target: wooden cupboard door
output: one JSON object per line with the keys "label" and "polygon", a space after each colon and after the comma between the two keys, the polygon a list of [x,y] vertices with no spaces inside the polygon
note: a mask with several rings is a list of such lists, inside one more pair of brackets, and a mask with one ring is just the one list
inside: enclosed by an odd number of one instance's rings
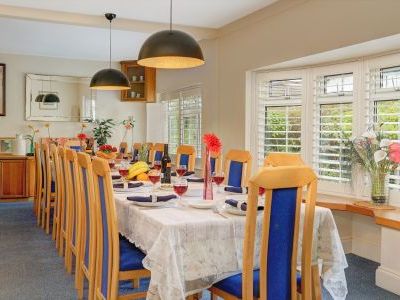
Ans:
{"label": "wooden cupboard door", "polygon": [[1,174],[0,179],[0,198],[11,198],[26,197],[26,160],[5,160],[1,162],[0,169]]}

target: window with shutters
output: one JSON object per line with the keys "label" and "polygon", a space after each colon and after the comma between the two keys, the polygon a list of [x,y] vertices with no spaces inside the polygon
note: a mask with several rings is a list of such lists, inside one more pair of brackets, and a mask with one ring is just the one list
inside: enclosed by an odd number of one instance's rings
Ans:
{"label": "window with shutters", "polygon": [[353,110],[352,106],[353,100],[353,73],[346,73],[344,74],[333,74],[318,76],[316,79],[314,129],[314,150],[313,161],[314,167],[318,174],[320,180],[340,182],[349,182],[351,178],[351,167],[349,153],[349,148],[345,146],[344,140],[352,137],[353,117]]}
{"label": "window with shutters", "polygon": [[292,152],[297,153],[301,151],[301,123],[302,109],[301,104],[303,92],[303,83],[302,78],[291,78],[275,80],[267,79],[264,75],[260,75],[257,89],[258,101],[257,111],[258,143],[257,152],[258,160],[258,164],[262,165],[265,157],[270,152]]}
{"label": "window with shutters", "polygon": [[169,150],[170,154],[175,154],[178,146],[182,144],[194,145],[196,148],[197,157],[201,157],[201,123],[202,107],[201,88],[197,86],[172,92],[164,93],[161,96],[161,101],[166,104],[166,116],[168,132],[167,134],[168,138]]}
{"label": "window with shutters", "polygon": [[[394,141],[400,141],[400,65],[387,67],[371,69],[367,77],[367,97],[368,103],[367,120],[369,128],[370,126],[380,127],[381,133],[383,137]],[[396,189],[400,188],[400,170],[394,170],[389,177],[389,186]]]}

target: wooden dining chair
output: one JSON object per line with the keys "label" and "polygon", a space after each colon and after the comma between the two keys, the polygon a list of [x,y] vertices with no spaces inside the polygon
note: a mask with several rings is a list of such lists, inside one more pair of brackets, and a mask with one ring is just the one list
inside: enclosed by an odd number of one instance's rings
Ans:
{"label": "wooden dining chair", "polygon": [[134,159],[136,158],[138,154],[142,144],[140,143],[134,143],[133,146],[133,153],[132,158]]}
{"label": "wooden dining chair", "polygon": [[59,255],[64,256],[66,248],[67,243],[66,238],[67,240],[67,205],[69,194],[69,187],[67,183],[67,179],[66,172],[67,168],[66,155],[65,153],[66,149],[62,146],[58,146],[58,153],[60,165],[60,179],[61,185],[60,192],[60,196],[58,204],[59,222]]}
{"label": "wooden dining chair", "polygon": [[234,149],[227,152],[224,157],[225,184],[226,185],[236,187],[243,187],[247,186],[247,183],[250,177],[251,172],[251,168],[252,156],[250,152],[246,150],[236,150]]}
{"label": "wooden dining chair", "polygon": [[187,166],[187,171],[193,172],[195,170],[195,166],[196,152],[195,147],[191,145],[181,145],[177,147],[176,156],[176,166],[183,165]]}
{"label": "wooden dining chair", "polygon": [[88,280],[88,299],[93,300],[94,298],[95,277],[96,249],[96,240],[95,213],[98,209],[94,197],[93,175],[91,158],[88,154],[82,153],[77,153],[79,180],[77,187],[81,191],[78,193],[81,197],[77,200],[80,213],[80,218],[79,222],[80,226],[79,243],[79,248],[77,260],[78,268],[76,275],[76,285],[78,292],[78,299],[83,299],[84,283],[84,279]]}
{"label": "wooden dining chair", "polygon": [[72,272],[73,263],[75,258],[75,274],[77,273],[78,265],[77,261],[80,237],[79,236],[79,227],[80,211],[78,203],[78,199],[82,196],[80,194],[81,190],[78,186],[80,182],[77,161],[77,152],[71,149],[66,149],[65,152],[65,170],[67,186],[66,211],[66,236],[65,259],[66,268],[68,273]]}
{"label": "wooden dining chair", "polygon": [[96,228],[97,238],[96,257],[95,298],[100,299],[112,300],[119,299],[137,299],[146,297],[146,292],[140,292],[127,295],[119,295],[119,282],[123,280],[137,280],[141,278],[150,276],[150,271],[143,268],[142,261],[145,256],[143,252],[125,239],[119,237],[116,212],[110,169],[107,161],[101,158],[95,157],[92,162],[94,177],[94,188],[96,207]]}
{"label": "wooden dining chair", "polygon": [[[301,290],[301,299],[308,300],[312,299],[311,276],[313,228],[317,185],[317,178],[312,169],[306,166],[288,166],[275,168],[267,167],[261,168],[256,175],[249,180],[249,192],[247,200],[247,208],[244,240],[243,245],[243,268],[242,273],[229,277],[216,283],[210,289],[215,300],[215,295],[226,299],[243,299],[248,300],[256,298],[263,300],[271,299],[290,300],[298,299],[297,291]],[[297,258],[300,217],[303,195],[303,188],[308,189],[304,201],[304,214],[301,242],[301,271],[297,272]],[[257,218],[259,201],[258,196],[259,187],[263,187],[265,192],[263,219]],[[259,257],[259,262],[254,262],[254,255],[255,249]],[[254,248],[259,239],[259,249]],[[256,225],[262,221],[261,227]],[[256,270],[252,267],[256,265]]]}
{"label": "wooden dining chair", "polygon": [[[215,172],[219,173],[222,169],[222,153],[210,152],[210,159],[211,173]],[[202,163],[203,169],[205,164],[206,158],[206,154],[204,150],[202,158]]]}
{"label": "wooden dining chair", "polygon": [[60,209],[61,209],[60,205],[62,200],[62,192],[61,171],[60,160],[58,152],[58,147],[54,144],[50,144],[50,158],[52,162],[52,165],[54,177],[53,179],[55,183],[55,197],[53,217],[52,232],[52,237],[54,241],[55,239],[56,245],[56,249],[60,248],[59,247],[60,235],[60,217],[61,213]]}
{"label": "wooden dining chair", "polygon": [[[285,166],[304,166],[305,164],[300,155],[301,154],[292,153],[272,152],[267,155],[264,161],[264,166],[280,167]],[[312,265],[312,286],[313,300],[318,300],[322,299],[322,292],[320,278],[318,265]]]}
{"label": "wooden dining chair", "polygon": [[38,226],[40,223],[40,219],[41,215],[40,210],[40,205],[42,200],[43,194],[43,182],[42,173],[41,152],[40,143],[35,143],[34,151],[35,163],[35,194],[33,206],[34,212],[36,216]]}
{"label": "wooden dining chair", "polygon": [[166,144],[160,143],[155,143],[152,147],[149,156],[149,162],[152,163],[155,161],[161,161],[162,158],[164,153],[164,145]]}
{"label": "wooden dining chair", "polygon": [[264,162],[264,166],[274,166],[272,167],[281,166],[296,166],[305,165],[305,164],[300,155],[300,154],[293,153],[275,152],[271,152],[265,157]]}
{"label": "wooden dining chair", "polygon": [[55,198],[55,185],[52,179],[52,175],[50,159],[50,155],[49,144],[42,144],[41,147],[41,159],[43,175],[42,174],[43,184],[43,195],[40,207],[41,214],[40,221],[41,226],[45,231],[48,235],[50,232],[50,225],[52,209],[54,208]]}

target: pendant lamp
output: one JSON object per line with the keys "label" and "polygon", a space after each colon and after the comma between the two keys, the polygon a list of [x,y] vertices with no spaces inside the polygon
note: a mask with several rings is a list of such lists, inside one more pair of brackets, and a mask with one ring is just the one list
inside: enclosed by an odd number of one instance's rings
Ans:
{"label": "pendant lamp", "polygon": [[110,31],[109,38],[110,43],[109,48],[109,68],[98,71],[92,78],[90,84],[90,89],[103,90],[127,90],[131,88],[128,78],[121,71],[111,68],[111,23],[113,19],[115,19],[116,15],[112,13],[106,13],[105,15],[106,19],[110,21],[109,33]]}
{"label": "pendant lamp", "polygon": [[170,26],[169,30],[164,30],[153,34],[145,41],[140,50],[138,58],[138,64],[143,66],[156,68],[173,69],[190,68],[199,66],[204,64],[204,60],[201,48],[195,39],[186,33],[178,30],[172,30],[172,0],[170,0]]}

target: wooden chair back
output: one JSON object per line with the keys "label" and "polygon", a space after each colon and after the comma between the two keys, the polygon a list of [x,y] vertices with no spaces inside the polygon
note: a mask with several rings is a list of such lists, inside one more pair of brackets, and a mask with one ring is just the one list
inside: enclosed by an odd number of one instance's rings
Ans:
{"label": "wooden chair back", "polygon": [[67,204],[69,196],[70,191],[68,189],[69,187],[67,183],[67,178],[66,174],[67,166],[65,151],[67,150],[64,147],[60,146],[58,148],[58,153],[60,165],[60,177],[61,187],[59,192],[60,196],[58,206],[59,204],[60,216],[59,222],[60,224],[60,228],[59,255],[63,257],[66,244],[67,226]]}
{"label": "wooden chair back", "polygon": [[38,219],[39,221],[40,219],[40,204],[42,200],[43,194],[43,185],[42,164],[41,151],[41,147],[39,143],[35,143],[34,151],[35,157],[35,190],[34,207],[34,211]]}
{"label": "wooden chair back", "polygon": [[[244,244],[243,249],[243,279],[242,283],[243,293],[243,299],[253,299],[253,275],[255,240],[256,235],[260,236],[259,265],[259,283],[260,299],[297,299],[297,255],[300,220],[300,214],[303,196],[303,188],[307,189],[304,207],[304,218],[301,243],[301,287],[302,299],[311,299],[312,289],[312,283],[311,264],[313,229],[317,184],[317,178],[312,169],[306,166],[287,166],[275,168],[265,167],[260,169],[257,174],[249,180],[249,195],[248,193]],[[256,230],[257,217],[259,201],[258,196],[259,187],[263,187],[265,191],[265,197],[261,233]]]}
{"label": "wooden chair back", "polygon": [[128,143],[126,142],[121,142],[119,148],[119,154],[123,157],[127,156],[128,150],[129,150],[128,147]]}
{"label": "wooden chair back", "polygon": [[110,169],[107,161],[96,156],[92,161],[94,181],[94,197],[97,204],[96,211],[97,244],[96,261],[96,270],[95,283],[96,281],[95,293],[96,299],[117,299],[118,291],[119,254],[119,237],[117,225],[117,221]]}
{"label": "wooden chair back", "polygon": [[56,243],[56,248],[59,249],[60,225],[61,214],[62,192],[61,169],[59,153],[58,152],[58,147],[54,144],[50,144],[50,158],[53,164],[52,163],[54,177],[55,191],[55,201],[54,206],[53,221],[52,236]]}
{"label": "wooden chair back", "polygon": [[134,160],[136,158],[138,154],[142,144],[140,143],[134,143],[133,146],[133,152],[132,156]]}
{"label": "wooden chair back", "polygon": [[300,155],[300,154],[293,153],[271,152],[265,157],[264,162],[264,166],[270,166],[274,167],[281,166],[298,166],[305,165],[305,164]]}
{"label": "wooden chair back", "polygon": [[151,151],[149,155],[149,162],[153,163],[155,161],[161,161],[162,158],[164,153],[164,145],[166,144],[160,143],[156,143],[151,147]]}
{"label": "wooden chair back", "polygon": [[[65,152],[66,169],[67,195],[67,213],[66,232],[67,236],[66,240],[67,242],[68,254],[72,253],[76,258],[79,257],[78,248],[79,250],[80,234],[80,209],[79,205],[81,197],[81,190],[79,186],[80,181],[78,169],[77,158],[77,152],[71,149],[66,149]],[[67,269],[69,272],[68,268],[72,268],[72,264],[68,263]],[[78,270],[78,264],[76,264],[75,269]],[[72,263],[72,257],[71,260]]]}
{"label": "wooden chair back", "polygon": [[240,187],[246,187],[251,174],[251,168],[252,156],[250,152],[246,150],[240,150],[232,149],[227,152],[224,157],[225,182],[226,185],[231,186]]}
{"label": "wooden chair back", "polygon": [[74,150],[78,152],[82,151],[82,147],[84,149],[86,149],[86,143],[82,141],[77,140],[73,140],[71,139],[66,142],[65,141],[64,147],[67,148]]}
{"label": "wooden chair back", "polygon": [[50,159],[50,155],[49,144],[42,144],[41,149],[41,155],[42,171],[43,189],[43,193],[42,202],[40,206],[41,214],[41,221],[42,228],[46,229],[46,233],[49,233],[50,229],[50,208],[52,185],[52,176]]}
{"label": "wooden chair back", "polygon": [[82,296],[83,290],[83,275],[85,275],[88,280],[89,286],[89,299],[93,299],[94,293],[94,282],[96,258],[96,222],[95,213],[97,210],[96,203],[94,199],[94,189],[92,164],[90,156],[85,153],[77,153],[78,173],[79,182],[77,186],[80,190],[81,197],[79,200],[78,205],[80,213],[80,235],[78,265],[79,263],[79,282],[78,287]]}
{"label": "wooden chair back", "polygon": [[176,166],[182,165],[186,165],[187,169],[187,171],[193,171],[195,170],[195,166],[196,152],[195,147],[191,145],[181,145],[177,147],[176,158]]}

